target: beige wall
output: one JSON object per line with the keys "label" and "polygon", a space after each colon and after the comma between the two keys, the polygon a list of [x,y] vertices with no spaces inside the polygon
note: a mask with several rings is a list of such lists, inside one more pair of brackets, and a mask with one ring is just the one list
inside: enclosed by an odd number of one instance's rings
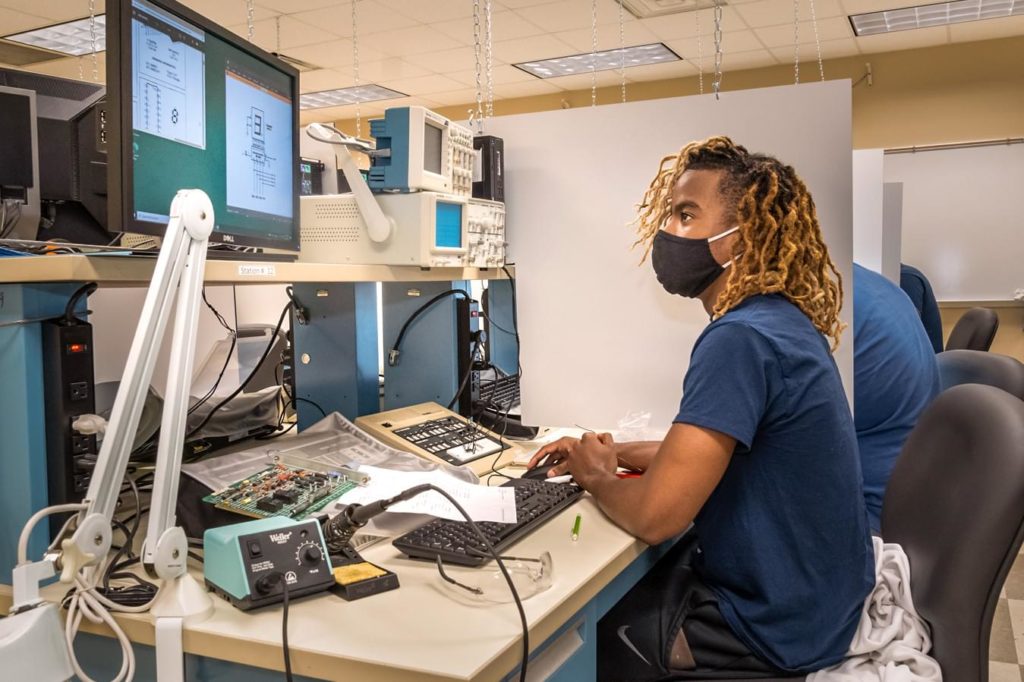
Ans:
{"label": "beige wall", "polygon": [[[861,81],[853,90],[853,144],[855,148],[880,148],[1024,136],[1024,37],[1008,38],[830,60],[824,62],[826,78],[859,80],[864,74],[866,62],[872,64],[873,86]],[[495,115],[502,115],[590,105],[590,89],[557,94],[495,101]],[[790,84],[794,78],[792,65],[731,72],[726,54],[723,91]],[[697,77],[629,84],[629,101],[698,94]],[[438,109],[439,113],[458,121],[465,118],[469,103]],[[619,102],[619,86],[598,89],[598,103]],[[354,134],[354,121],[340,121],[338,126]],[[802,72],[807,78],[818,73],[810,61]]]}
{"label": "beige wall", "polygon": [[[1024,305],[993,307],[999,317],[999,328],[990,351],[1014,357],[1024,362]],[[940,311],[943,327],[943,340],[948,339],[951,330],[958,320],[970,308],[966,307],[951,307],[941,306]]]}

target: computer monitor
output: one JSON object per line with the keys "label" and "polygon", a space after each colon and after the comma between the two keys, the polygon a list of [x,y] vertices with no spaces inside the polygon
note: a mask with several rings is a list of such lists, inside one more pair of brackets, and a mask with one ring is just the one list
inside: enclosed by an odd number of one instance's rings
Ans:
{"label": "computer monitor", "polygon": [[[0,146],[0,238],[34,238],[39,219],[39,187],[38,142],[36,116],[36,97],[33,90],[0,86],[0,128],[3,132],[5,141]],[[25,234],[26,227],[31,234]]]}
{"label": "computer monitor", "polygon": [[37,213],[32,224],[21,226],[19,237],[29,239],[61,239],[74,242],[107,244],[111,239],[106,229],[107,217],[106,166],[107,149],[104,106],[104,88],[100,85],[17,70],[2,68],[0,72],[0,85],[35,92],[35,121],[38,144],[38,193],[41,216]]}
{"label": "computer monitor", "polygon": [[199,187],[211,197],[217,223],[210,242],[297,250],[299,205],[298,70],[172,0],[107,0],[107,59],[110,144],[108,171],[110,231],[163,235],[171,202],[178,189]]}

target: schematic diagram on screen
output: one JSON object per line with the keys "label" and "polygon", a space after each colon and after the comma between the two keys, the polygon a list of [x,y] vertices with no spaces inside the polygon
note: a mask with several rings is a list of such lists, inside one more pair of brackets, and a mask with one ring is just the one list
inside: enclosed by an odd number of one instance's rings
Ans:
{"label": "schematic diagram on screen", "polygon": [[183,41],[172,29],[155,20],[151,24],[134,19],[132,29],[135,34],[133,40],[138,47],[134,55],[132,64],[134,123],[134,129],[172,141],[203,149],[206,143],[205,114],[205,101],[204,54],[193,45]]}
{"label": "schematic diagram on screen", "polygon": [[267,190],[277,186],[277,179],[273,163],[278,160],[269,154],[265,137],[273,132],[272,125],[266,121],[264,111],[256,107],[251,107],[246,122],[246,129],[250,142],[250,148],[245,153],[252,165],[252,198],[257,199],[266,199]]}

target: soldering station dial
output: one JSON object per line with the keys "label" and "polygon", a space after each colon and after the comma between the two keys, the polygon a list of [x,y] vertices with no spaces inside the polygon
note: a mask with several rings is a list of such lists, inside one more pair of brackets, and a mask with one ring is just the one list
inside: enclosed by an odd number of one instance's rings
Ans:
{"label": "soldering station dial", "polygon": [[296,560],[298,565],[309,564],[318,564],[322,559],[323,554],[317,542],[311,540],[301,543],[296,550]]}

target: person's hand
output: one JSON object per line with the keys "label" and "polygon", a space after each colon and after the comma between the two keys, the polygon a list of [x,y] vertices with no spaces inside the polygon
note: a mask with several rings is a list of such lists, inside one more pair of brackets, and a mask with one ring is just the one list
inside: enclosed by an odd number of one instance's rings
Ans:
{"label": "person's hand", "polygon": [[549,471],[549,476],[570,473],[575,481],[585,489],[590,490],[593,483],[601,479],[616,475],[618,461],[615,445],[610,434],[605,433],[599,434],[588,433],[583,435],[579,442],[569,448],[568,452],[556,466]]}
{"label": "person's hand", "polygon": [[568,452],[573,447],[578,443],[580,439],[573,437],[563,437],[540,448],[532,457],[527,466],[528,469],[532,469],[542,463],[547,464],[553,464],[559,462]]}

